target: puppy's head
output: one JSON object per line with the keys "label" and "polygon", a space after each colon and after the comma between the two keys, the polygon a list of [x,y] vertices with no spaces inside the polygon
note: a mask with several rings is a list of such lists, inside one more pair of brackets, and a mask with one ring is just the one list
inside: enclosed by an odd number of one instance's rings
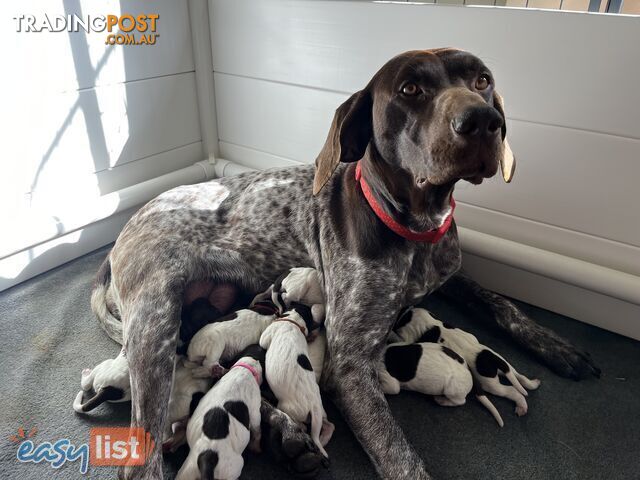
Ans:
{"label": "puppy's head", "polygon": [[501,97],[496,90],[493,75],[480,59],[469,53],[449,48],[407,52],[393,58],[380,69],[365,88],[353,95],[337,109],[327,140],[316,161],[316,176],[314,180],[314,193],[318,193],[340,162],[353,162],[361,159],[367,149],[373,149],[390,166],[389,171],[394,172],[395,191],[416,195],[431,185],[453,185],[457,180],[464,179],[476,184],[495,174],[500,163],[504,180],[510,182],[516,164],[506,139],[505,115]]}
{"label": "puppy's head", "polygon": [[252,373],[258,384],[258,385],[262,385],[263,382],[264,360],[262,362],[252,356],[242,356],[234,365],[234,367],[239,364],[243,364],[252,368],[253,369]]}
{"label": "puppy's head", "polygon": [[254,344],[247,347],[238,355],[234,361],[234,363],[244,358],[250,358],[256,361],[260,364],[262,370],[264,370],[265,361],[266,357],[266,350],[262,348],[258,344]]}
{"label": "puppy's head", "polygon": [[304,322],[307,332],[307,339],[309,342],[313,341],[316,337],[321,326],[321,324],[316,322],[315,321],[313,316],[311,307],[305,305],[298,302],[291,302],[290,310],[296,312]]}
{"label": "puppy's head", "polygon": [[286,294],[286,290],[284,289],[282,284],[285,279],[289,274],[291,270],[287,270],[279,276],[271,287],[271,296],[272,302],[278,307],[280,314],[284,313],[287,309],[287,305],[284,296]]}

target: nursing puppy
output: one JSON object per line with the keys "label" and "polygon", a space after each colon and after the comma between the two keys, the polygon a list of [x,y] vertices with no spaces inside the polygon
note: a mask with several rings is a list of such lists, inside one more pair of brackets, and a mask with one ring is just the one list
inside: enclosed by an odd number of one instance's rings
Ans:
{"label": "nursing puppy", "polygon": [[300,303],[311,307],[312,314],[315,322],[318,324],[324,323],[325,311],[325,303],[324,296],[318,273],[315,268],[305,267],[295,267],[282,274],[270,288],[272,296],[273,303],[279,306],[281,313],[290,309],[294,303]]}
{"label": "nursing puppy", "polygon": [[[115,359],[108,359],[102,362],[92,369],[83,369],[81,379],[81,390],[74,399],[73,406],[74,411],[80,413],[84,413],[92,410],[106,401],[115,403],[129,401],[131,397],[129,370],[128,364],[123,348]],[[83,403],[83,399],[85,392],[94,392],[93,396]]]}
{"label": "nursing puppy", "polygon": [[265,373],[266,380],[278,401],[278,409],[289,415],[293,420],[303,423],[307,422],[310,416],[311,430],[311,438],[324,456],[328,457],[320,438],[323,425],[323,420],[326,416],[322,404],[319,387],[309,357],[307,338],[309,331],[307,324],[298,311],[291,310],[268,326],[260,338],[260,346],[266,350]]}
{"label": "nursing puppy", "polygon": [[[492,394],[510,399],[516,403],[515,413],[519,416],[526,415],[528,408],[525,398],[528,394],[526,389],[533,390],[539,387],[540,381],[536,379],[532,380],[519,373],[501,356],[491,349],[481,344],[474,335],[444,323],[434,318],[425,308],[409,308],[399,318],[394,328],[396,333],[406,342],[429,342],[438,343],[456,351],[467,363],[479,387]],[[511,381],[511,385],[503,385],[500,381],[500,375]]]}
{"label": "nursing puppy", "polygon": [[[378,375],[384,394],[398,394],[401,389],[410,390],[433,396],[435,401],[442,406],[456,406],[463,405],[466,401],[466,397],[473,389],[473,379],[467,364],[461,356],[446,346],[432,343],[401,343],[388,345],[385,350],[383,361],[378,369]],[[489,410],[501,427],[505,425],[497,410],[485,395],[479,394],[475,397]]]}
{"label": "nursing puppy", "polygon": [[263,332],[277,316],[277,308],[270,302],[260,302],[247,309],[240,310],[230,315],[223,321],[207,325],[197,332],[191,341],[187,350],[187,354],[189,361],[202,366],[194,368],[192,373],[196,377],[211,377],[218,378],[227,371],[219,362],[230,360],[248,346],[258,342]]}
{"label": "nursing puppy", "polygon": [[260,440],[260,409],[261,399],[260,388],[263,372],[259,360],[246,355],[233,365],[227,374],[222,377],[203,397],[188,423],[186,435],[190,450],[189,454],[177,475],[176,480],[230,480],[239,478],[244,464],[242,454],[251,439],[252,445],[258,445]]}
{"label": "nursing puppy", "polygon": [[184,357],[178,356],[174,373],[172,386],[168,408],[168,418],[164,436],[163,437],[163,451],[174,451],[186,442],[186,429],[189,418],[193,413],[201,400],[212,385],[212,379],[208,378],[195,378],[192,373],[192,368],[186,365]]}

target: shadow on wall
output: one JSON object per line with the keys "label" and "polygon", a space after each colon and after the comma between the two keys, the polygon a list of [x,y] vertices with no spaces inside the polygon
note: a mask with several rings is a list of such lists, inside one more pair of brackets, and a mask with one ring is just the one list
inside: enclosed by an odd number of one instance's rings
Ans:
{"label": "shadow on wall", "polygon": [[[26,198],[25,205],[18,205],[18,218],[20,207],[24,208],[23,221],[1,241],[0,256],[0,290],[24,280],[112,241],[114,228],[119,231],[136,209],[120,212],[110,219],[110,223],[96,221],[91,232],[80,230],[63,233],[70,227],[55,212],[77,212],[80,217],[83,209],[91,209],[94,203],[83,199],[100,197],[110,191],[109,185],[103,185],[99,176],[93,173],[110,169],[120,164],[130,142],[129,89],[127,71],[137,62],[131,57],[132,47],[127,48],[89,43],[86,32],[66,32],[78,89],[72,92],[42,97],[40,107],[58,117],[57,102],[75,97],[57,128],[43,128],[39,130],[56,132],[47,144],[42,143],[42,154],[37,164],[28,160],[9,168],[32,170],[27,193],[18,192],[20,197]],[[84,12],[80,0],[63,0],[63,12],[48,5],[41,10],[53,15],[76,15],[79,19],[99,12]],[[103,9],[99,14],[118,14],[139,11],[143,6],[131,0],[122,2],[96,6]],[[53,34],[15,33],[32,37],[23,37],[27,51],[38,47],[38,43],[51,39],[42,35],[63,36],[65,31]],[[114,74],[123,82],[113,87],[97,88],[100,76],[106,69],[108,79]],[[28,123],[15,134],[25,137],[32,135]],[[46,78],[38,77],[32,87],[48,87]],[[85,138],[77,134],[79,121],[84,123]],[[38,244],[39,238],[50,238],[55,235],[55,240]],[[102,49],[94,65],[92,59],[98,49]],[[91,156],[82,154],[82,147],[88,147]],[[9,203],[9,209],[15,215],[16,209]],[[23,12],[39,16],[38,11]],[[4,180],[12,180],[11,172]],[[13,176],[20,177],[22,172],[16,172]],[[99,92],[113,92],[105,95]],[[117,63],[121,54],[121,64]],[[26,81],[22,86],[28,88]]]}

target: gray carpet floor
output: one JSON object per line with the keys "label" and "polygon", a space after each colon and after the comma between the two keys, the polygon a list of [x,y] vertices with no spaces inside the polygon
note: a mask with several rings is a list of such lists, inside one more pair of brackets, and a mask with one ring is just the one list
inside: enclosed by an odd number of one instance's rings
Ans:
{"label": "gray carpet floor", "polygon": [[[393,412],[436,479],[640,479],[640,343],[528,305],[520,305],[526,312],[542,324],[554,329],[591,353],[603,371],[602,379],[575,382],[559,378],[516,348],[501,334],[484,330],[471,312],[459,309],[436,297],[426,300],[427,304],[439,317],[476,334],[481,340],[501,353],[521,372],[543,380],[540,389],[530,395],[528,416],[515,417],[512,404],[502,399],[493,399],[507,424],[501,429],[478,403],[472,400],[462,407],[444,409],[422,395],[404,393],[389,399]],[[90,427],[128,425],[129,405],[103,405],[86,416],[78,416],[70,407],[78,389],[81,369],[116,355],[119,349],[99,328],[90,311],[89,298],[92,279],[107,251],[103,248],[0,294],[0,429],[0,479],[36,479],[115,478],[115,471],[109,467],[91,467],[86,475],[80,475],[78,463],[68,463],[55,471],[47,464],[21,464],[16,459],[17,443],[10,439],[21,426],[27,431],[36,426],[35,444],[67,437],[75,445],[88,443]],[[329,416],[336,424],[336,434],[327,449],[331,458],[331,468],[321,475],[322,479],[372,479],[375,474],[365,455],[335,409],[328,405]],[[264,456],[248,455],[242,479],[287,479],[288,475]],[[165,478],[173,478],[181,458],[178,454],[165,460]]]}

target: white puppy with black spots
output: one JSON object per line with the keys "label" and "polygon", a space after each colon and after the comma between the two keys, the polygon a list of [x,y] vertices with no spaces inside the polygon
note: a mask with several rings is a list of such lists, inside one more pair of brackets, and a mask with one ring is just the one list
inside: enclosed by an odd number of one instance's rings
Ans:
{"label": "white puppy with black spots", "polygon": [[247,347],[258,342],[263,332],[277,317],[277,308],[269,302],[261,302],[246,309],[239,310],[230,315],[225,320],[207,325],[198,331],[191,341],[187,350],[188,360],[194,364],[193,373],[194,377],[207,377],[220,378],[226,371],[219,361],[229,361]]}
{"label": "white puppy with black spots", "polygon": [[168,407],[168,414],[167,423],[163,439],[163,450],[168,451],[174,451],[186,442],[186,431],[188,420],[195,410],[200,401],[211,387],[213,382],[211,378],[197,378],[193,376],[192,369],[185,361],[184,357],[178,355],[174,372],[173,382]]}
{"label": "white puppy with black spots", "polygon": [[252,447],[260,443],[260,411],[261,397],[260,388],[263,372],[259,361],[251,356],[245,356],[236,362],[230,369],[201,400],[188,423],[186,436],[190,449],[189,454],[177,475],[176,480],[195,480],[202,479],[231,480],[239,478],[244,464],[242,454],[251,440]]}
{"label": "white puppy with black spots", "polygon": [[[131,398],[131,393],[129,371],[129,367],[123,348],[115,359],[108,359],[102,362],[92,369],[83,369],[81,379],[81,390],[74,399],[73,406],[74,411],[80,413],[84,413],[92,410],[106,401],[115,403],[129,401]],[[93,394],[88,400],[83,402],[84,394],[93,392]]]}
{"label": "white puppy with black spots", "polygon": [[[383,360],[378,368],[378,376],[383,392],[387,394],[398,394],[401,389],[414,391],[433,396],[435,401],[442,406],[457,406],[465,404],[467,395],[473,390],[473,379],[467,364],[462,357],[448,347],[432,343],[411,343],[401,342],[388,345],[385,349]],[[480,394],[475,397],[487,408],[494,417],[499,425],[503,426],[502,419],[492,403],[484,395]]]}
{"label": "white puppy with black spots", "polygon": [[378,375],[384,394],[398,394],[401,388],[434,396],[434,400],[439,404],[445,406],[456,406],[465,404],[467,394],[471,391],[473,384],[472,376],[466,364],[462,358],[449,348],[434,344],[424,343],[397,343],[386,346],[383,359],[378,369]]}
{"label": "white puppy with black spots", "polygon": [[[268,326],[260,338],[260,346],[267,350],[265,364],[265,375],[267,382],[278,401],[277,407],[297,422],[306,423],[310,417],[310,434],[312,439],[324,456],[328,457],[324,447],[333,432],[332,426],[326,419],[319,388],[309,357],[307,338],[309,334],[308,324],[299,312],[295,310],[291,310]],[[327,428],[323,433],[323,422]]]}
{"label": "white puppy with black spots", "polygon": [[[524,397],[528,396],[527,390],[533,390],[539,387],[540,381],[536,379],[532,380],[521,374],[500,355],[488,347],[480,343],[475,336],[458,328],[454,328],[434,318],[426,309],[413,307],[403,312],[396,323],[394,330],[404,342],[429,342],[438,343],[454,350],[466,361],[476,382],[481,389],[492,394],[510,399],[516,403],[515,413],[520,416],[527,414],[528,406]],[[510,381],[511,385],[503,385],[500,381],[500,375]]]}
{"label": "white puppy with black spots", "polygon": [[295,303],[299,303],[309,306],[315,323],[319,325],[324,322],[325,314],[325,304],[324,295],[317,270],[309,267],[295,267],[284,273],[278,278],[270,288],[273,302],[279,307],[281,312],[289,310]]}

